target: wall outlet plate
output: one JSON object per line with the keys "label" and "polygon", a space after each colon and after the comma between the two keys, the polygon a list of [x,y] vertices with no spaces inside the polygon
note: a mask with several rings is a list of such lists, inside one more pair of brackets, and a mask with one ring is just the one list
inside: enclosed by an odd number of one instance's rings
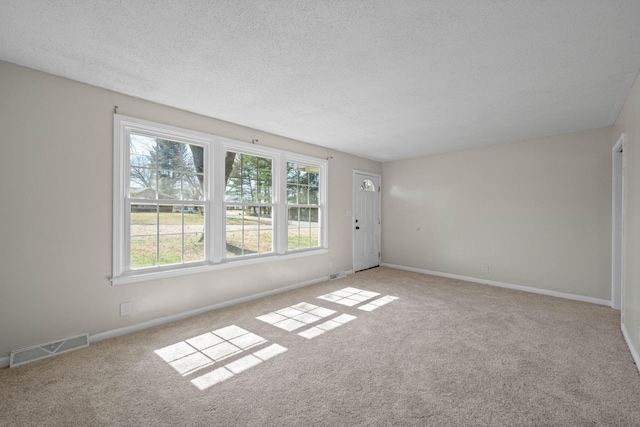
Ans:
{"label": "wall outlet plate", "polygon": [[485,273],[489,273],[489,266],[487,265],[482,265],[482,272]]}
{"label": "wall outlet plate", "polygon": [[120,313],[121,317],[123,316],[127,316],[131,314],[131,304],[130,302],[120,303]]}

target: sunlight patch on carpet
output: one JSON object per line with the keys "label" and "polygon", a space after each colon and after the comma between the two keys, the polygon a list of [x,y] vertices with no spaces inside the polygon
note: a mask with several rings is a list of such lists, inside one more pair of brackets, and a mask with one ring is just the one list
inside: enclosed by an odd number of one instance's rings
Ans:
{"label": "sunlight patch on carpet", "polygon": [[395,300],[400,299],[397,297],[388,295],[383,297],[382,297],[362,306],[358,307],[358,309],[366,311],[372,311]]}
{"label": "sunlight patch on carpet", "polygon": [[350,287],[348,287],[317,297],[320,299],[351,307],[359,304],[379,295],[379,293],[359,289]]}
{"label": "sunlight patch on carpet", "polygon": [[[233,356],[239,355],[247,350],[266,343],[265,339],[235,325],[231,325],[156,350],[155,353],[171,366],[180,374],[185,377]],[[240,358],[190,381],[201,390],[203,390],[236,375],[288,350],[276,343]]]}
{"label": "sunlight patch on carpet", "polygon": [[348,314],[343,314],[304,331],[297,334],[308,339],[314,338],[326,332],[336,328],[343,325],[352,320],[356,319],[356,317]]}
{"label": "sunlight patch on carpet", "polygon": [[335,311],[304,302],[302,302],[292,306],[256,317],[257,319],[289,332],[318,321],[335,313]]}
{"label": "sunlight patch on carpet", "polygon": [[231,378],[237,374],[256,366],[269,359],[287,351],[286,348],[277,344],[272,345],[236,360],[192,380],[191,383],[201,390],[205,390],[210,387]]}

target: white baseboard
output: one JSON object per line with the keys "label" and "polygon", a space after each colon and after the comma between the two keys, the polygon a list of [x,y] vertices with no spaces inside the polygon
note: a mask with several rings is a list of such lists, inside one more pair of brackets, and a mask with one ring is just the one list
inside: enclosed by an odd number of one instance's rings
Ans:
{"label": "white baseboard", "polygon": [[611,306],[611,301],[597,298],[572,294],[537,288],[481,279],[471,277],[452,274],[422,269],[391,264],[384,263],[380,266],[399,269],[413,272],[449,278],[482,284],[517,290],[568,299],[592,303],[600,305]]}
{"label": "white baseboard", "polygon": [[145,329],[180,320],[202,314],[212,311],[250,301],[264,297],[282,293],[291,290],[320,283],[328,280],[328,277],[322,277],[300,283],[286,286],[263,292],[211,305],[188,311],[166,316],[148,321],[96,334],[89,337],[89,343],[95,343],[107,339],[120,336]]}
{"label": "white baseboard", "polygon": [[[327,276],[287,286],[247,296],[196,309],[159,318],[144,322],[104,332],[89,336],[89,344],[94,343],[149,328],[191,317],[201,314],[230,306],[281,293],[291,290],[320,283],[329,280]],[[5,368],[9,366],[10,362],[10,356],[5,357],[0,357],[0,368]],[[347,274],[352,274],[354,271],[348,271]]]}
{"label": "white baseboard", "polygon": [[621,324],[621,329],[623,336],[630,351],[633,359],[636,365],[636,367],[640,372],[640,357],[634,346],[631,341],[627,331],[626,327],[623,322],[622,326]]}

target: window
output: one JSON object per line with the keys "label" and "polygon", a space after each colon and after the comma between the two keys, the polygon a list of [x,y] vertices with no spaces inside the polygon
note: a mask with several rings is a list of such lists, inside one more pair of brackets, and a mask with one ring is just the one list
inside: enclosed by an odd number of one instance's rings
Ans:
{"label": "window", "polygon": [[374,192],[376,191],[374,183],[370,180],[369,179],[365,179],[361,184],[360,189],[360,191],[370,192]]}
{"label": "window", "polygon": [[320,245],[320,227],[319,223],[320,213],[319,193],[320,175],[320,168],[315,165],[301,164],[287,161],[287,203],[288,225],[288,250],[316,247]]}
{"label": "window", "polygon": [[227,151],[226,160],[230,166],[225,169],[225,208],[226,254],[227,258],[252,254],[269,253],[273,251],[273,196],[272,159],[245,154]]}
{"label": "window", "polygon": [[129,175],[128,196],[126,200],[129,222],[128,232],[130,247],[128,267],[132,270],[148,267],[204,261],[205,257],[204,245],[205,239],[204,218],[205,214],[204,181],[204,147],[196,144],[190,144],[138,134],[134,132],[128,132],[129,154]]}
{"label": "window", "polygon": [[305,156],[115,114],[114,119],[114,205],[113,284],[119,284],[227,267],[315,253],[328,248],[326,210],[327,160]]}

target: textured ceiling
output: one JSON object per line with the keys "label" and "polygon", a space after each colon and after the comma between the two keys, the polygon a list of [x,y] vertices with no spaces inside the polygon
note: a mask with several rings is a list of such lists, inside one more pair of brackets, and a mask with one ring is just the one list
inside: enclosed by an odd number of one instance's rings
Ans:
{"label": "textured ceiling", "polygon": [[612,125],[640,68],[640,0],[461,1],[289,0],[200,1],[4,0],[0,1],[0,59],[149,100],[380,161],[399,159]]}

